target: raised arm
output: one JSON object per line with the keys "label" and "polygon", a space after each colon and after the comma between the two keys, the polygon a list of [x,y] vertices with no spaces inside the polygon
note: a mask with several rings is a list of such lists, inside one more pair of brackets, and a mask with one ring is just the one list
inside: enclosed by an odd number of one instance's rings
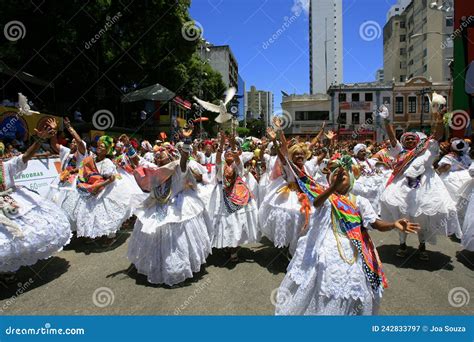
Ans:
{"label": "raised arm", "polygon": [[310,149],[314,147],[320,140],[324,133],[325,125],[325,123],[326,125],[325,120],[322,125],[321,129],[316,136],[311,142],[309,147]]}
{"label": "raised arm", "polygon": [[132,163],[135,167],[138,166],[140,161],[139,158],[138,154],[133,147],[130,142],[129,138],[126,134],[122,134],[119,138],[119,141],[121,141],[127,149],[127,155]]}
{"label": "raised arm", "polygon": [[86,153],[86,148],[84,143],[82,139],[79,135],[71,125],[70,121],[68,117],[66,117],[62,120],[64,120],[64,126],[75,140],[77,145],[77,148],[80,154],[83,155]]}
{"label": "raised arm", "polygon": [[444,131],[443,116],[446,112],[446,108],[440,113],[433,113],[434,124],[433,131],[433,139],[437,140],[438,142],[442,140],[444,136]]}
{"label": "raised arm", "polygon": [[226,137],[223,131],[220,131],[220,137],[219,144],[216,155],[216,164],[219,165],[222,163],[222,154],[225,143]]}
{"label": "raised arm", "polygon": [[60,149],[60,145],[57,140],[57,138],[58,126],[56,120],[53,118],[49,118],[46,122],[47,126],[49,126],[49,130],[53,133],[50,139],[50,145],[54,152],[59,153]]}
{"label": "raised arm", "polygon": [[27,150],[22,156],[22,159],[23,163],[27,163],[34,155],[36,151],[40,148],[42,143],[43,143],[49,139],[54,134],[54,130],[51,129],[47,127],[42,128],[44,129],[40,130],[35,129],[36,137],[34,137],[35,141]]}

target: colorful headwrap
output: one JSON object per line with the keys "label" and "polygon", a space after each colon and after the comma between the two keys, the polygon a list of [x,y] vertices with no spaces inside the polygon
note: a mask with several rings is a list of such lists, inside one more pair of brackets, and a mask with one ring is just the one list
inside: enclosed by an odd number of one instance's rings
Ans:
{"label": "colorful headwrap", "polygon": [[304,153],[307,160],[311,158],[312,154],[308,147],[305,143],[297,143],[289,148],[288,152],[289,156],[289,159],[292,160],[293,156],[296,152],[300,151]]}
{"label": "colorful headwrap", "polygon": [[3,142],[0,142],[0,154],[3,154],[5,150],[5,146]]}
{"label": "colorful headwrap", "polygon": [[108,155],[112,154],[114,145],[113,138],[107,135],[104,135],[99,138],[98,143],[100,143],[104,144],[106,150],[106,154]]}
{"label": "colorful headwrap", "polygon": [[[362,218],[359,210],[354,203],[346,196],[333,193],[329,198],[332,208],[332,215],[337,221],[338,226],[347,236],[358,251],[360,256],[362,256],[362,267],[368,281],[374,291],[388,287],[385,275],[382,269],[382,265],[377,252],[367,231],[362,225]],[[300,171],[300,174],[295,174],[299,188],[308,196],[311,202],[326,190],[306,173]],[[342,167],[347,167],[348,163],[344,160],[336,161],[336,165],[345,165]],[[334,163],[333,159],[330,163]]]}
{"label": "colorful headwrap", "polygon": [[401,136],[400,141],[403,147],[406,148],[406,140],[408,137],[412,137],[415,138],[416,142],[416,144],[419,144],[420,140],[420,136],[417,133],[413,132],[406,132]]}
{"label": "colorful headwrap", "polygon": [[130,143],[135,150],[137,150],[139,145],[138,141],[134,138],[132,138],[131,140],[130,138]]}

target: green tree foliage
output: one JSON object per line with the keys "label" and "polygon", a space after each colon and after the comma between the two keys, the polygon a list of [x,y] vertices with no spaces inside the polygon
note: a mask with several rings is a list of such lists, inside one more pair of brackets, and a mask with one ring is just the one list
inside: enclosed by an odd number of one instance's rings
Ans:
{"label": "green tree foliage", "polygon": [[[222,91],[224,87],[220,76],[195,55],[200,41],[198,31],[194,39],[185,39],[182,33],[183,24],[191,21],[188,11],[190,0],[93,0],[89,1],[77,0],[20,1],[3,0],[0,13],[3,24],[15,20],[20,21],[25,27],[25,37],[15,41],[3,40],[0,55],[0,60],[10,68],[29,73],[54,84],[56,98],[62,110],[69,112],[79,105],[89,113],[98,108],[107,108],[112,110],[119,105],[122,88],[144,87],[156,83],[160,83],[174,92],[188,99],[200,93],[199,88],[203,87],[205,98]],[[52,99],[45,99],[47,89],[28,89],[25,84],[25,89],[14,89],[26,94],[36,103],[42,103],[46,106]]]}

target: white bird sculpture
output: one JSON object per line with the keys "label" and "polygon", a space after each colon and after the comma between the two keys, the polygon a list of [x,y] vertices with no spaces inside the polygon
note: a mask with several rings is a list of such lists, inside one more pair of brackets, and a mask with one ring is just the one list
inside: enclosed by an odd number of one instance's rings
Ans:
{"label": "white bird sculpture", "polygon": [[446,100],[443,96],[438,94],[435,92],[433,92],[432,97],[431,99],[428,95],[429,102],[431,109],[432,113],[439,113],[440,107],[446,105]]}
{"label": "white bird sculpture", "polygon": [[27,99],[23,94],[19,93],[18,94],[19,98],[18,102],[19,108],[19,114],[22,115],[26,115],[28,116],[34,114],[39,114],[39,112],[31,110]]}
{"label": "white bird sculpture", "polygon": [[200,99],[195,96],[193,97],[196,102],[205,109],[212,112],[219,113],[219,114],[215,119],[216,122],[220,124],[224,123],[232,119],[232,114],[228,113],[226,106],[235,95],[237,90],[233,87],[230,87],[225,93],[225,101],[220,100],[219,106],[212,103],[204,101]]}

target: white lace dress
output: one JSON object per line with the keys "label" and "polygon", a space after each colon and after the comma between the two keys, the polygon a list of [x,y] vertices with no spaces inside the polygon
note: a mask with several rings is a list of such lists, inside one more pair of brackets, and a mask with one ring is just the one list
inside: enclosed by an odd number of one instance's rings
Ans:
{"label": "white lace dress", "polygon": [[200,173],[202,176],[202,182],[197,183],[197,188],[198,194],[201,199],[204,203],[208,212],[210,210],[211,198],[213,192],[217,184],[216,179],[217,175],[216,158],[216,154],[214,153],[207,157],[204,153],[200,153],[200,163],[195,162],[188,164],[194,171]]}
{"label": "white lace dress", "polygon": [[[172,285],[180,283],[188,278],[192,278],[194,273],[199,272],[201,265],[205,263],[207,256],[211,253],[210,222],[204,204],[199,198],[196,192],[196,183],[189,166],[183,174],[178,161],[167,164],[167,168],[174,168],[172,175],[165,181],[155,180],[156,185],[151,195],[136,211],[137,220],[128,246],[128,258],[135,266],[138,272],[145,275],[150,283]],[[157,199],[165,197],[168,193],[170,197],[163,205]]]}
{"label": "white lace dress", "polygon": [[[6,216],[0,212],[1,219],[0,228],[0,272],[13,272],[24,266],[35,264],[38,260],[48,258],[68,244],[71,236],[70,224],[66,215],[58,206],[34,192],[24,187],[15,187],[14,177],[26,169],[27,163],[22,162],[22,155],[3,162],[3,177],[5,188],[14,190],[10,195],[19,206],[19,214]],[[16,227],[10,228],[5,225],[5,220],[12,222]]]}
{"label": "white lace dress", "polygon": [[130,195],[131,200],[130,205],[130,212],[134,213],[135,209],[146,199],[148,195],[142,191],[135,179],[134,175],[130,168],[130,162],[125,154],[121,158],[115,159],[115,163],[117,168],[118,173],[120,176],[116,181],[118,185],[122,192],[125,192]]}
{"label": "white lace dress", "polygon": [[[78,237],[98,238],[104,236],[111,236],[119,230],[124,221],[128,219],[131,215],[131,193],[127,187],[123,186],[124,183],[117,179],[109,184],[98,195],[93,195],[83,191],[76,190],[74,193],[77,197],[77,201],[72,210],[72,218],[76,225],[77,233]],[[118,171],[114,163],[110,159],[106,158],[96,163],[99,174],[106,177],[117,175]]]}
{"label": "white lace dress", "polygon": [[[305,223],[305,215],[300,212],[301,204],[298,198],[298,194],[296,180],[294,175],[288,166],[283,166],[283,175],[273,180],[267,188],[267,192],[263,200],[259,210],[259,222],[262,233],[277,247],[288,247],[291,254],[295,251],[298,241],[302,234],[302,230]],[[314,208],[311,204],[311,210],[310,217],[314,212]],[[311,217],[308,225],[312,224]],[[304,171],[308,172],[306,166]]]}
{"label": "white lace dress", "polygon": [[387,181],[387,177],[382,172],[377,169],[376,164],[377,161],[373,159],[367,159],[363,162],[353,157],[353,163],[361,168],[361,175],[355,182],[352,192],[354,195],[361,196],[369,200],[377,214],[380,212],[380,198],[385,188]]}
{"label": "white lace dress", "polygon": [[[67,215],[70,221],[72,230],[75,230],[75,225],[72,219],[72,213],[67,210],[74,207],[78,198],[78,197],[73,194],[76,188],[76,179],[77,173],[71,176],[69,181],[65,182],[60,182],[60,175],[57,176],[54,181],[50,184],[50,188],[46,196],[46,198],[54,203],[63,209]],[[59,155],[61,166],[61,170],[63,171],[68,167],[70,163],[74,162],[77,168],[79,167],[81,162],[88,154],[87,149],[85,154],[81,154],[78,149],[74,154],[70,154],[70,148],[60,145]],[[83,143],[86,148],[85,141]],[[66,200],[68,203],[65,204]],[[72,160],[75,159],[75,162]]]}
{"label": "white lace dress", "polygon": [[[211,218],[212,236],[212,248],[237,247],[246,244],[258,242],[261,236],[258,225],[258,210],[256,200],[252,198],[247,205],[235,211],[230,211],[224,202],[223,177],[223,165],[218,165],[217,170],[216,185],[211,196],[211,202],[209,214]],[[239,175],[243,175],[243,166],[242,163],[237,166],[233,164],[234,171]]]}
{"label": "white lace dress", "polygon": [[[312,218],[313,224],[307,234],[299,239],[296,251],[287,269],[287,273],[280,286],[277,295],[276,315],[370,315],[377,314],[383,290],[373,291],[363,269],[362,259],[353,245],[344,233],[334,230],[331,218],[331,203],[327,200],[320,208],[316,208],[316,212]],[[361,197],[356,197],[356,204],[360,211],[363,222],[363,226],[370,230],[370,224],[376,221],[377,215],[367,200]],[[351,265],[345,261],[341,256],[336,238],[336,234],[339,241],[341,251],[346,259],[350,261],[357,255],[355,262]]]}
{"label": "white lace dress", "polygon": [[466,155],[461,158],[460,158],[450,154],[444,156],[439,162],[439,166],[446,165],[450,165],[450,170],[441,174],[440,176],[444,183],[451,197],[455,203],[458,203],[463,190],[467,183],[471,182],[471,177],[469,174],[468,169],[472,162],[470,158]]}
{"label": "white lace dress", "polygon": [[[394,221],[404,217],[421,225],[421,230],[417,233],[420,241],[436,244],[436,235],[447,236],[453,234],[461,238],[461,231],[457,215],[456,205],[451,198],[443,182],[432,166],[434,160],[439,153],[439,146],[437,141],[431,139],[428,149],[421,155],[416,158],[412,162],[403,173],[397,176],[390,185],[386,187],[381,197],[381,216],[383,220]],[[418,178],[420,183],[418,188],[412,188],[409,186],[407,176],[413,179]],[[398,145],[390,152],[394,155],[401,153],[403,149],[399,142]]]}
{"label": "white lace dress", "polygon": [[271,173],[278,157],[277,155],[273,156],[266,154],[264,156],[264,161],[266,166],[265,171],[261,176],[258,185],[258,200],[259,198],[258,208],[260,208],[263,201],[268,191],[268,189],[271,183]]}
{"label": "white lace dress", "polygon": [[462,245],[465,249],[470,251],[474,251],[474,162],[470,166],[468,171],[471,177],[469,185],[465,188],[470,191],[470,194],[463,196],[461,200],[463,205],[465,214],[462,228],[462,232],[463,232],[461,241]]}

